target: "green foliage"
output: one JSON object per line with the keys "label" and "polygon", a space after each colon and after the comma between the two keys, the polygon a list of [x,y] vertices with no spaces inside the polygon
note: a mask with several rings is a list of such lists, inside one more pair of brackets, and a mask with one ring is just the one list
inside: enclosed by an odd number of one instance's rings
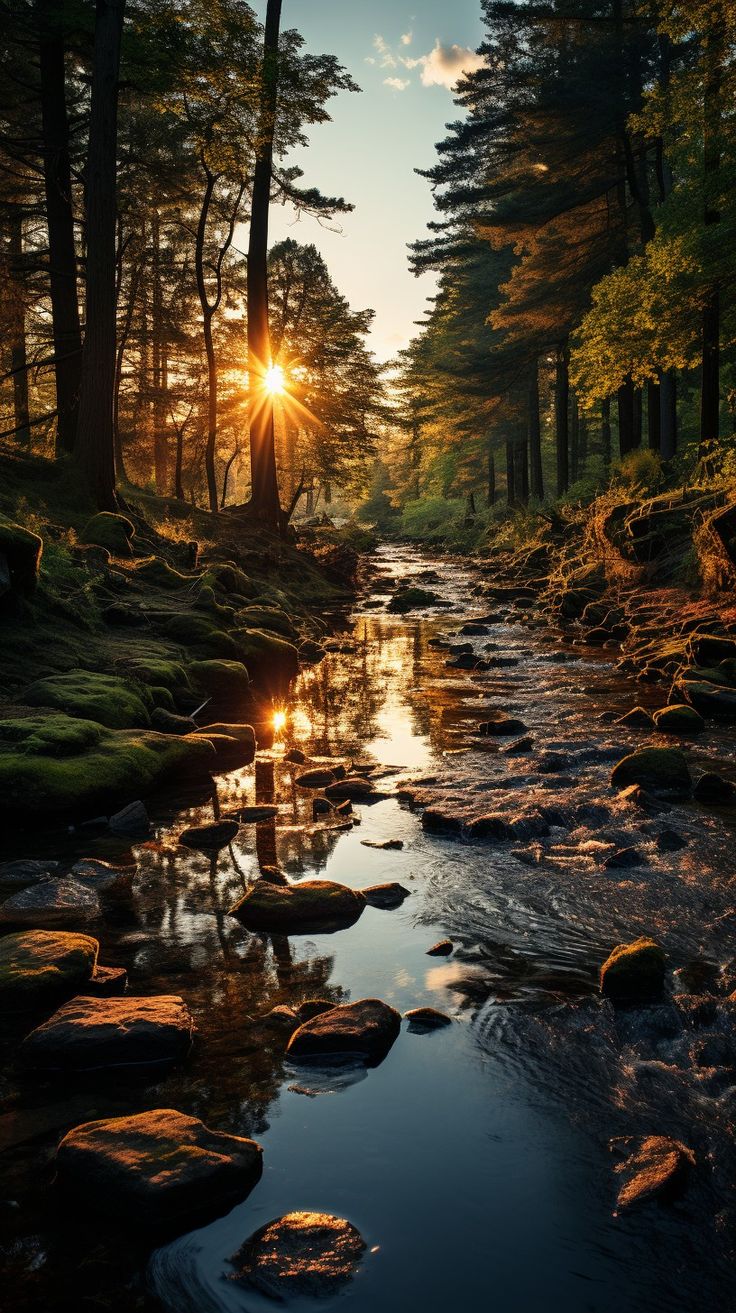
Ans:
{"label": "green foliage", "polygon": [[28,705],[52,707],[84,721],[95,721],[112,728],[123,728],[133,726],[148,726],[150,722],[149,709],[154,704],[149,688],[135,688],[122,677],[80,670],[71,673],[52,676],[34,683],[25,689],[23,696]]}
{"label": "green foliage", "polygon": [[654,493],[661,488],[664,478],[661,458],[657,452],[644,448],[630,452],[612,466],[612,475],[614,483],[635,493]]}

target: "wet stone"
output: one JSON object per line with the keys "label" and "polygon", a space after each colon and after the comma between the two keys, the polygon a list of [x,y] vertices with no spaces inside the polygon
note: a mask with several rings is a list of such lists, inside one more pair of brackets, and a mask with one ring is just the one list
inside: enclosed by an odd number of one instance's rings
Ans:
{"label": "wet stone", "polygon": [[231,1260],[236,1269],[230,1279],[246,1283],[266,1296],[279,1301],[308,1297],[322,1300],[337,1296],[350,1281],[360,1264],[366,1245],[357,1229],[344,1219],[321,1213],[294,1212],[276,1219],[253,1234]]}
{"label": "wet stone", "polygon": [[0,862],[0,888],[7,894],[14,890],[18,890],[40,882],[54,875],[59,867],[59,862],[51,860],[28,860]]}
{"label": "wet stone", "polygon": [[229,912],[250,929],[294,933],[307,932],[321,927],[327,930],[346,927],[356,922],[367,904],[363,893],[328,880],[310,880],[287,886],[275,885],[260,879]]}
{"label": "wet stone", "polygon": [[636,848],[632,846],[621,849],[610,855],[605,859],[603,864],[605,869],[631,869],[649,865],[646,855]]}
{"label": "wet stone", "polygon": [[601,968],[600,977],[601,993],[616,1001],[631,1002],[652,998],[660,994],[664,985],[665,962],[665,951],[653,940],[643,937],[631,943],[619,945],[615,948]]}
{"label": "wet stone", "polygon": [[122,967],[117,967],[98,965],[92,976],[79,992],[87,996],[100,997],[114,997],[124,994],[127,988],[128,976],[126,969]]}
{"label": "wet stone", "polygon": [[444,1028],[452,1024],[452,1018],[431,1007],[419,1007],[408,1011],[403,1015],[409,1023],[409,1031],[416,1033],[425,1033]]}
{"label": "wet stone", "polygon": [[336,1007],[305,1023],[291,1037],[287,1050],[288,1056],[295,1060],[327,1058],[345,1058],[363,1060],[369,1065],[381,1061],[386,1055],[399,1034],[401,1017],[395,1009],[378,999],[366,999]]}
{"label": "wet stone", "polygon": [[182,999],[174,995],[145,998],[98,998],[80,996],[63,1005],[44,1023],[29,1034],[21,1045],[21,1057],[28,1066],[48,1070],[85,1070],[112,1066],[172,1064],[186,1056],[192,1040],[193,1020]]}
{"label": "wet stone", "polygon": [[693,796],[697,801],[707,805],[727,805],[733,802],[736,795],[736,785],[718,774],[713,772],[707,772],[698,779],[693,790]]}
{"label": "wet stone", "polygon": [[74,865],[70,873],[73,878],[97,892],[108,893],[129,890],[138,868],[135,864],[118,865],[87,857]]}
{"label": "wet stone", "polygon": [[279,807],[274,804],[257,804],[233,809],[232,817],[238,821],[240,825],[257,823],[273,819],[279,815]]}
{"label": "wet stone", "polygon": [[659,833],[656,839],[656,847],[661,852],[673,852],[681,850],[687,846],[687,840],[675,831],[670,829],[666,829]]}
{"label": "wet stone", "polygon": [[357,776],[349,776],[344,779],[336,781],[325,789],[326,796],[332,800],[358,802],[370,799],[375,795],[375,786],[368,778]]}
{"label": "wet stone", "polygon": [[500,712],[494,712],[485,720],[478,725],[478,733],[482,736],[496,736],[501,737],[517,735],[523,733],[527,727],[523,721]]}
{"label": "wet stone", "polygon": [[692,788],[692,781],[686,758],[680,750],[675,748],[642,748],[620,760],[612,771],[611,782],[616,789],[623,789],[630,785],[638,785],[650,792],[679,798],[688,796]]}
{"label": "wet stone", "polygon": [[6,935],[0,938],[0,1009],[14,1011],[29,1010],[55,1004],[85,987],[94,973],[99,946],[96,939],[84,934],[33,930]]}
{"label": "wet stone", "polygon": [[384,851],[395,851],[402,850],[404,846],[403,840],[397,839],[390,839],[392,840],[380,841],[361,840],[361,845],[367,847]]}
{"label": "wet stone", "polygon": [[411,892],[399,883],[391,882],[365,888],[361,891],[367,903],[371,906],[384,909],[392,909],[400,906]]}
{"label": "wet stone", "polygon": [[179,843],[189,848],[218,850],[227,846],[236,836],[240,827],[239,822],[234,820],[224,820],[211,824],[190,828],[179,834]]}
{"label": "wet stone", "polygon": [[97,918],[101,912],[97,894],[77,881],[66,878],[53,878],[25,888],[12,895],[0,904],[0,924],[23,925],[40,928],[71,927]]}
{"label": "wet stone", "polygon": [[201,1120],[170,1109],[158,1109],[129,1116],[84,1123],[66,1134],[59,1147],[56,1162],[60,1185],[74,1192],[92,1216],[100,1212],[133,1228],[185,1231],[225,1211],[233,1203],[246,1197],[262,1175],[262,1149],[254,1141],[209,1129]]}
{"label": "wet stone", "polygon": [[654,1135],[628,1142],[629,1156],[615,1168],[620,1180],[616,1206],[621,1209],[645,1203],[658,1196],[663,1197],[674,1195],[685,1184],[690,1171],[695,1164],[695,1155],[689,1148],[680,1142],[667,1137]]}
{"label": "wet stone", "polygon": [[301,787],[317,789],[321,789],[335,782],[336,777],[332,769],[316,768],[296,776],[295,783]]}
{"label": "wet stone", "polygon": [[624,726],[635,728],[652,728],[654,723],[652,716],[645,708],[638,706],[614,720],[614,723]]}
{"label": "wet stone", "polygon": [[439,941],[427,950],[427,955],[442,957],[449,956],[454,951],[454,945],[451,940],[447,939]]}
{"label": "wet stone", "polygon": [[149,837],[151,830],[150,821],[144,804],[140,801],[135,801],[110,817],[108,823],[111,832],[124,838],[137,839],[145,839]]}

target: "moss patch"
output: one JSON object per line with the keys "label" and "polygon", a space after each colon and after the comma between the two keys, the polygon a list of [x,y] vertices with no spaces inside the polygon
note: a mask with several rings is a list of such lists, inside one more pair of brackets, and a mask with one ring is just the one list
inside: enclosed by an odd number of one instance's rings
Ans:
{"label": "moss patch", "polygon": [[87,521],[80,533],[80,541],[85,544],[92,544],[106,548],[113,556],[130,556],[132,552],[131,542],[135,534],[135,527],[127,517],[116,513],[100,512]]}
{"label": "moss patch", "polygon": [[689,795],[692,787],[692,780],[685,756],[676,748],[653,748],[640,749],[622,759],[613,769],[611,783],[616,789],[623,789],[634,783],[652,791],[680,797]]}
{"label": "moss patch", "polygon": [[0,1004],[4,1009],[23,1010],[54,1003],[76,992],[90,979],[96,964],[99,945],[96,939],[82,934],[36,930],[6,935],[0,939]]}
{"label": "moss patch", "polygon": [[698,712],[692,707],[684,704],[673,704],[654,712],[654,722],[658,730],[665,732],[684,733],[700,733],[705,727],[705,722]]}
{"label": "moss patch", "polygon": [[631,943],[617,946],[603,965],[600,974],[600,987],[603,994],[614,999],[627,1000],[654,997],[661,992],[664,980],[666,957],[663,948],[650,938],[642,937]]}
{"label": "moss patch", "polygon": [[38,535],[15,523],[0,513],[0,552],[6,559],[8,567],[11,592],[23,595],[30,595],[36,589],[43,549],[43,541]]}
{"label": "moss patch", "polygon": [[61,815],[73,819],[118,801],[144,796],[163,780],[180,774],[206,776],[214,763],[214,747],[204,738],[189,738],[144,731],[114,730],[95,724],[58,715],[40,716],[13,720],[0,720],[0,814],[16,817]]}
{"label": "moss patch", "polygon": [[271,691],[282,688],[299,672],[299,658],[297,650],[292,644],[273,634],[256,629],[236,631],[238,654],[246,666],[251,677],[261,683],[266,690]]}
{"label": "moss patch", "polygon": [[149,710],[154,700],[148,690],[135,690],[128,681],[118,676],[80,670],[37,681],[25,690],[24,699],[30,706],[43,706],[57,709],[79,719],[95,721],[110,728],[145,727],[150,724]]}
{"label": "moss patch", "polygon": [[208,616],[186,612],[181,612],[173,616],[163,624],[163,630],[167,637],[184,646],[194,648],[206,656],[237,659],[240,654],[238,645],[233,638],[218,628]]}
{"label": "moss patch", "polygon": [[193,687],[204,697],[209,697],[218,705],[230,703],[236,704],[247,696],[250,688],[249,674],[242,662],[222,660],[205,660],[191,663],[187,669]]}

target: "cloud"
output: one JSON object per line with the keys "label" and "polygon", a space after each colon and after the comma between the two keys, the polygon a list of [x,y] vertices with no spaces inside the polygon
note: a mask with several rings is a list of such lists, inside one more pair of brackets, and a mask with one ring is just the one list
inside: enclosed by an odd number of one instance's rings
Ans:
{"label": "cloud", "polygon": [[404,79],[397,77],[389,77],[383,80],[385,85],[397,91],[402,92],[408,88],[410,84],[410,79]]}
{"label": "cloud", "polygon": [[482,56],[470,49],[456,44],[445,46],[437,39],[434,48],[429,54],[413,59],[404,58],[401,61],[407,69],[421,68],[421,82],[426,87],[437,85],[452,90],[462,75],[480,69],[485,62]]}
{"label": "cloud", "polygon": [[380,34],[376,34],[373,43],[375,50],[378,52],[380,65],[385,68],[393,68],[397,67],[397,60],[384,38]]}
{"label": "cloud", "polygon": [[412,43],[413,37],[413,31],[410,30],[402,35],[400,39],[403,46],[408,46]]}

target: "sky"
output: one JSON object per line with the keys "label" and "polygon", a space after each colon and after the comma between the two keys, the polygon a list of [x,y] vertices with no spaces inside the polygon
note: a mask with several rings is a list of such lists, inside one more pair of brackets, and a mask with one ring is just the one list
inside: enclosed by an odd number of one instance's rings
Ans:
{"label": "sky", "polygon": [[[463,67],[472,67],[481,32],[479,0],[349,0],[284,0],[281,26],[298,28],[311,52],[335,54],[362,89],[362,94],[342,93],[328,103],[333,122],[312,128],[309,149],[293,157],[304,171],[303,185],[319,187],[325,194],[342,196],[356,206],[353,214],[341,216],[336,233],[308,217],[295,222],[293,211],[272,207],[270,237],[272,243],[287,236],[319,246],[337,286],[355,309],[372,308],[376,314],[370,347],[381,360],[390,358],[409,342],[434,286],[431,274],[417,279],[408,271],[406,244],[425,235],[425,225],[434,216],[429,183],[415,174],[414,168],[430,166],[435,160],[434,144],[445,136],[444,125],[458,116],[451,89]],[[265,0],[250,0],[262,19],[265,15]]]}

